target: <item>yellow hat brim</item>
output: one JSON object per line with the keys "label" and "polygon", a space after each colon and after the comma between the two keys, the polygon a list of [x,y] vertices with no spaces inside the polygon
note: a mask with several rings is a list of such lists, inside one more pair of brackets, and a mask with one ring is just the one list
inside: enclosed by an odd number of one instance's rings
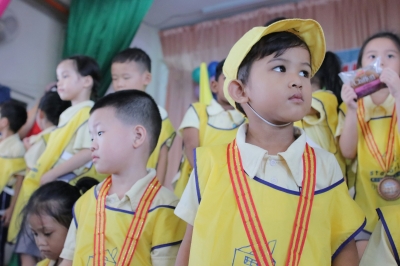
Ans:
{"label": "yellow hat brim", "polygon": [[326,48],[324,33],[321,26],[317,21],[310,19],[286,19],[274,23],[266,27],[255,27],[242,36],[234,45],[231,49],[225,61],[223,68],[223,72],[226,78],[224,84],[224,95],[231,105],[236,108],[235,104],[228,91],[229,84],[234,80],[236,80],[239,67],[242,62],[253,46],[264,36],[276,32],[282,32],[286,31],[294,34],[301,38],[307,45],[311,54],[311,59],[312,77],[318,71],[324,59]]}

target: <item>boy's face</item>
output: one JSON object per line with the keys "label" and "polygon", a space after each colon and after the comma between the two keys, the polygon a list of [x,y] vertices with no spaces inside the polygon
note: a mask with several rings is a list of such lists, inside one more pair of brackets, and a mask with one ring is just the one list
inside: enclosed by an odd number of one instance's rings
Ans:
{"label": "boy's face", "polygon": [[222,72],[216,81],[212,81],[211,86],[212,92],[216,94],[217,96],[217,101],[222,105],[229,105],[229,103],[225,97],[224,94],[224,86],[225,76]]}
{"label": "boy's face", "polygon": [[113,87],[115,91],[126,90],[130,90],[134,89],[144,91],[146,87],[151,81],[151,74],[147,70],[143,70],[143,67],[133,61],[127,61],[129,62],[119,63],[117,62],[112,64],[111,68],[112,82]]}
{"label": "boy's face", "polygon": [[[282,55],[275,57],[275,53],[254,62],[251,67],[248,81],[244,88],[248,97],[247,101],[262,117],[275,124],[280,124],[297,121],[303,118],[308,112],[311,106],[312,92],[310,79],[311,72],[309,51],[302,47],[294,47],[286,50]],[[249,116],[250,121],[252,113],[246,103],[241,105]]]}
{"label": "boy's face", "polygon": [[132,126],[125,125],[116,115],[115,109],[111,107],[106,107],[95,110],[91,115],[89,119],[89,129],[92,140],[92,145],[91,149],[92,153],[92,160],[98,172],[101,173],[114,174],[126,168],[127,164],[132,164],[132,162],[124,158],[130,158],[129,155],[132,150],[132,146],[130,144],[132,132],[133,134]]}

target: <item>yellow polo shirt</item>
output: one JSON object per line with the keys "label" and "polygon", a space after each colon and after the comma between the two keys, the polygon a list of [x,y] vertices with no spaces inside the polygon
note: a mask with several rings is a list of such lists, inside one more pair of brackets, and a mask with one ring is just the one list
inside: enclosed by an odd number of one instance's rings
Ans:
{"label": "yellow polo shirt", "polygon": [[[302,157],[307,139],[304,131],[298,128],[294,127],[294,134],[297,139],[290,145],[287,151],[272,155],[268,154],[268,151],[246,142],[246,134],[248,124],[243,124],[238,130],[236,137],[237,145],[241,155],[244,170],[250,178],[258,178],[274,186],[289,190],[298,191],[302,184],[303,175],[302,164]],[[324,157],[324,165],[318,165],[316,174],[317,178],[316,191],[333,185],[343,179],[342,172],[334,155],[314,146],[316,154]],[[187,186],[174,213],[189,224],[193,225],[199,205],[197,194],[195,178],[195,173],[192,172]]]}
{"label": "yellow polo shirt", "polygon": [[[71,158],[76,153],[83,149],[91,149],[91,139],[88,126],[88,120],[83,124],[82,124],[75,134],[71,139],[60,158],[53,167],[55,167],[63,163]],[[89,107],[93,107],[94,103],[93,101],[85,101],[78,104],[72,106],[65,110],[60,116],[58,127],[62,127],[68,123],[74,116],[78,112],[84,107],[88,106]],[[73,173],[78,176],[83,173],[87,166],[83,166],[73,171]]]}
{"label": "yellow polo shirt", "polygon": [[[148,174],[144,177],[136,182],[125,194],[123,198],[120,200],[116,194],[108,195],[106,198],[106,207],[127,211],[135,211],[145,190],[156,174],[155,169],[148,169]],[[171,266],[175,265],[176,256],[179,249],[180,243],[170,244],[163,247],[157,247],[149,251],[153,265],[160,266]],[[171,191],[162,186],[152,203],[150,210],[158,208],[167,208],[174,209],[178,202],[178,200]],[[62,259],[73,260],[76,245],[77,221],[74,219],[71,223],[65,243],[64,248],[60,256]],[[95,187],[97,193],[98,193],[104,181]],[[182,220],[181,224],[184,232],[185,224]],[[154,203],[159,202],[162,201],[162,205]],[[93,235],[88,235],[87,237],[93,238]],[[91,190],[86,193],[93,193],[93,191]]]}
{"label": "yellow polo shirt", "polygon": [[[0,142],[0,157],[9,158],[15,158],[24,157],[24,155],[26,151],[22,141],[21,140],[18,134],[14,134],[4,139]],[[16,175],[20,175],[24,176],[25,174],[25,169],[15,174]],[[9,181],[7,185],[11,186],[15,183],[14,179],[9,180]]]}

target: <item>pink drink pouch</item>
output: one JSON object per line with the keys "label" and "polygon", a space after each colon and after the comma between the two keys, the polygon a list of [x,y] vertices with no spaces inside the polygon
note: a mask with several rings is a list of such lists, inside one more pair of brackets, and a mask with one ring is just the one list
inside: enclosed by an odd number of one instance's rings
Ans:
{"label": "pink drink pouch", "polygon": [[354,89],[358,99],[364,97],[373,93],[377,91],[382,88],[381,83],[379,77],[382,71],[380,64],[380,58],[378,58],[370,65],[353,71],[343,72],[339,73],[340,78],[342,79],[343,83],[348,84]]}

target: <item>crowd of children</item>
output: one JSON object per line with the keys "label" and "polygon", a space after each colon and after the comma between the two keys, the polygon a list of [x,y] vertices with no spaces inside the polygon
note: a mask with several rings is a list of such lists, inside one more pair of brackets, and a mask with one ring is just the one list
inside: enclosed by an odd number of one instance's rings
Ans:
{"label": "crowd of children", "polygon": [[353,88],[339,79],[340,61],[334,53],[325,50],[325,38],[321,26],[314,20],[280,18],[261,27],[251,29],[235,43],[226,58],[218,64],[211,89],[215,97],[209,104],[194,102],[186,112],[178,131],[183,140],[183,158],[173,192],[164,187],[169,151],[176,134],[168,115],[145,91],[152,78],[150,57],[140,48],[129,48],[115,55],[111,67],[113,92],[97,100],[96,90],[100,83],[99,67],[94,59],[83,55],[72,56],[61,61],[57,67],[57,85],[45,93],[35,109],[36,124],[42,132],[22,140],[18,133],[31,118],[20,104],[11,101],[0,106],[0,227],[0,264],[4,266],[6,242],[14,244],[14,260],[8,265],[97,265],[260,265],[400,265],[400,167],[400,111],[395,107],[400,105],[400,37],[390,32],[377,33],[366,40],[360,49],[358,67],[368,66],[379,58],[382,71],[380,75],[381,89],[368,96],[359,99]]}

